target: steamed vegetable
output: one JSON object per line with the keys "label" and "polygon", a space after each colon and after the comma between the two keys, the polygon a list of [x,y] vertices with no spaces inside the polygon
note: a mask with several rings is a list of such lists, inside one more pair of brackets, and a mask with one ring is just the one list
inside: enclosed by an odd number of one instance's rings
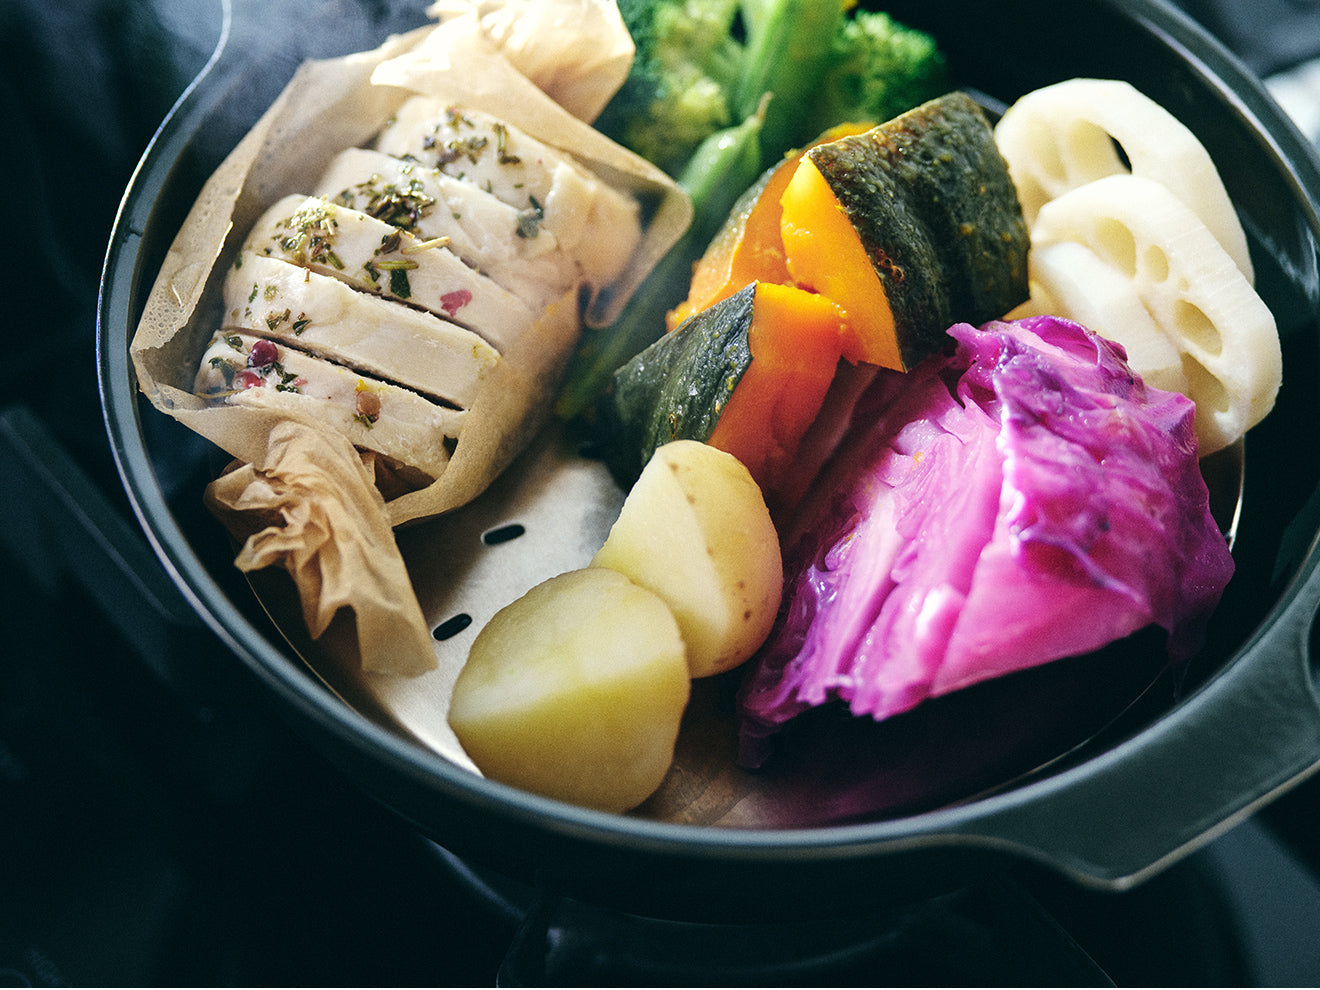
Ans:
{"label": "steamed vegetable", "polygon": [[[766,170],[735,202],[723,224],[694,265],[686,299],[667,314],[666,325],[671,331],[687,319],[756,281],[784,284],[790,283],[781,230],[783,193],[796,171],[800,155],[790,154]],[[861,134],[873,126],[868,123],[846,122],[831,128],[817,138],[813,145],[832,141],[849,134]]]}
{"label": "steamed vegetable", "polygon": [[618,7],[636,48],[633,65],[622,86],[595,121],[595,126],[677,177],[697,146],[707,137],[747,115],[736,115],[729,96],[737,80],[743,48],[731,33],[739,0],[664,0],[619,0]]}
{"label": "steamed vegetable", "polygon": [[878,11],[858,11],[854,17],[844,20],[834,40],[830,67],[826,74],[819,97],[822,119],[838,121],[859,118],[886,121],[948,90],[952,81],[943,55],[931,35],[904,26],[885,13]]}
{"label": "steamed vegetable", "polygon": [[851,120],[881,121],[948,90],[943,54],[929,37],[872,11],[850,11],[842,0],[623,0],[618,4],[638,51],[631,74],[595,124],[603,132],[665,167],[692,196],[696,222],[612,326],[587,329],[556,409],[566,419],[588,410],[617,368],[664,332],[664,314],[686,293],[693,261],[701,255],[740,194],[767,168],[829,126]]}
{"label": "steamed vegetable", "polygon": [[640,803],[659,786],[670,764],[690,686],[684,646],[673,614],[659,597],[606,568],[587,568],[552,577],[498,612],[477,636],[453,690],[448,722],[474,763],[487,777],[536,793],[600,809],[620,812]]}
{"label": "steamed vegetable", "polygon": [[[1034,307],[1057,310],[1072,270],[1050,268],[1050,253],[1062,244],[1080,244],[1127,279],[1131,292],[1150,316],[1160,336],[1176,352],[1177,368],[1168,385],[1190,397],[1197,406],[1196,428],[1203,456],[1234,443],[1272,409],[1282,379],[1282,355],[1274,316],[1203,222],[1160,183],[1136,175],[1116,174],[1081,186],[1043,207],[1032,233],[1033,249],[1042,259],[1032,263]],[[1090,328],[1137,351],[1146,344],[1138,334],[1141,323],[1122,323],[1111,310],[1092,314]],[[1143,357],[1132,365],[1139,374],[1148,371]]]}
{"label": "steamed vegetable", "polygon": [[946,327],[956,321],[979,322],[1000,317],[1027,297],[1027,230],[1015,190],[985,114],[967,94],[955,91],[930,101],[864,133],[813,146],[805,152],[783,194],[781,226],[788,271],[795,283],[828,296],[845,312],[844,357],[906,371],[941,345]]}
{"label": "steamed vegetable", "polygon": [[618,7],[637,49],[629,76],[595,123],[596,127],[678,177],[698,145],[708,137],[757,113],[768,93],[764,166],[788,149],[803,144],[821,126],[852,119],[886,120],[949,88],[944,58],[931,36],[903,26],[882,12],[849,12],[843,0],[619,0]]}
{"label": "steamed vegetable", "polygon": [[786,589],[782,620],[748,670],[740,692],[742,759],[755,764],[767,757],[767,738],[782,724],[804,710],[839,698],[856,714],[883,720],[934,697],[1011,671],[1091,651],[1155,622],[1167,630],[1170,656],[1184,658],[1199,646],[1205,622],[1233,571],[1232,558],[1209,513],[1207,490],[1198,468],[1192,403],[1183,396],[1146,387],[1128,368],[1121,349],[1068,320],[1043,317],[953,328],[956,353],[931,359],[905,375],[882,371],[856,408],[852,427],[785,540]]}
{"label": "steamed vegetable", "polygon": [[756,282],[698,314],[621,367],[599,409],[600,430],[614,474],[627,485],[660,446],[679,439],[704,441],[739,458],[765,493],[772,493],[795,457],[801,439],[815,418],[837,370],[842,337],[842,313],[828,298],[791,286]]}
{"label": "steamed vegetable", "polygon": [[1232,444],[1271,410],[1282,379],[1281,350],[1274,318],[1257,293],[1244,231],[1209,153],[1185,125],[1125,81],[1078,78],[1031,91],[1011,106],[996,126],[995,137],[1017,187],[1030,228],[1029,301],[1011,315],[1053,314],[1068,317],[1125,346],[1131,367],[1150,384],[1187,394],[1197,406],[1196,426],[1202,457]]}
{"label": "steamed vegetable", "polygon": [[[607,436],[616,471],[626,479],[666,440],[692,437],[739,456],[772,501],[819,409],[841,359],[907,370],[945,343],[947,326],[961,319],[979,322],[1000,317],[1027,297],[1027,232],[1014,190],[984,114],[967,95],[953,92],[871,129],[849,132],[819,143],[767,174],[752,205],[740,204],[694,271],[692,292],[676,313],[700,307],[706,296],[721,297],[619,369],[602,403],[599,433]],[[742,289],[730,284],[739,276],[756,280]]]}
{"label": "steamed vegetable", "polygon": [[767,637],[781,600],[783,577],[778,537],[760,492],[746,468],[732,455],[696,441],[679,441],[659,447],[630,491],[619,515],[591,565],[619,571],[666,602],[678,621],[692,678],[726,671],[744,662]]}
{"label": "steamed vegetable", "polygon": [[1158,182],[1179,198],[1209,228],[1250,283],[1254,278],[1245,234],[1210,155],[1187,126],[1125,80],[1074,78],[1029,92],[1010,106],[996,125],[996,140],[1011,169],[1029,225],[1034,223],[1043,205],[1075,188],[1109,175],[1129,173]]}
{"label": "steamed vegetable", "polygon": [[608,537],[588,567],[555,575],[500,610],[478,634],[453,688],[448,720],[464,749],[485,776],[540,794],[603,810],[624,811],[641,803],[659,787],[671,763],[692,679],[721,673],[745,661],[764,640],[777,614],[783,581],[778,537],[759,492],[744,467],[730,455],[698,442],[680,442],[661,447],[629,494]]}

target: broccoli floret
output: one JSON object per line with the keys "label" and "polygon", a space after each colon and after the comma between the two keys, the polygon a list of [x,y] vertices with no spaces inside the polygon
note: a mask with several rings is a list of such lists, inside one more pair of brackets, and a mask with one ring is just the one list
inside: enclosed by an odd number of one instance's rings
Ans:
{"label": "broccoli floret", "polygon": [[700,142],[713,133],[736,122],[729,98],[738,77],[743,52],[741,43],[734,35],[740,0],[619,0],[618,7],[636,47],[636,57],[626,81],[595,122],[595,127],[677,177]]}
{"label": "broccoli floret", "polygon": [[598,129],[678,177],[699,144],[719,130],[738,125],[754,113],[765,114],[764,160],[767,164],[791,147],[809,140],[827,127],[846,120],[884,121],[948,90],[944,58],[930,35],[905,27],[882,12],[848,11],[847,0],[618,0],[619,10],[637,51],[629,77],[595,123]]}
{"label": "broccoli floret", "polygon": [[946,93],[951,87],[946,60],[932,37],[924,32],[901,25],[883,12],[860,11],[841,22],[834,44],[830,67],[823,82],[820,112],[832,123],[854,120],[886,121],[912,108]]}

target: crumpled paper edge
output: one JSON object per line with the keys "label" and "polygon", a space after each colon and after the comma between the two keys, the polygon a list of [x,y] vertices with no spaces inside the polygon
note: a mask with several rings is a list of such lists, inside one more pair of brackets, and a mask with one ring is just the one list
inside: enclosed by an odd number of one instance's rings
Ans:
{"label": "crumpled paper edge", "polygon": [[208,486],[203,497],[209,509],[234,533],[249,532],[234,563],[244,573],[279,565],[290,573],[298,590],[305,623],[313,638],[320,638],[342,607],[352,611],[356,624],[362,670],[414,676],[437,667],[434,643],[384,511],[383,499],[370,471],[346,438],[288,419],[273,428],[265,460],[255,463],[234,465]]}
{"label": "crumpled paper edge", "polygon": [[[509,60],[515,68],[570,114],[588,123],[593,122],[626,79],[635,56],[635,46],[614,0],[563,0],[549,4],[543,0],[436,0],[426,12],[440,22],[467,17]],[[570,34],[576,39],[574,59],[563,59],[560,39]]]}

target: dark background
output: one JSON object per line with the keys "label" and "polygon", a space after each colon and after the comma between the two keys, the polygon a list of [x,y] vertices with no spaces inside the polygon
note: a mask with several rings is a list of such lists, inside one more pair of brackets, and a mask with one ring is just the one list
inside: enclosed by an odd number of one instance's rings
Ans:
{"label": "dark background", "polygon": [[[493,897],[444,854],[346,783],[234,684],[203,691],[171,682],[154,663],[134,589],[93,586],[79,560],[98,549],[71,545],[58,520],[89,512],[91,528],[135,530],[109,451],[97,393],[94,344],[97,281],[119,199],[154,131],[211,52],[220,31],[219,4],[205,0],[0,0],[0,99],[5,127],[0,162],[6,208],[0,320],[5,370],[0,406],[0,824],[0,985],[387,985],[492,983],[523,921],[518,900]],[[1314,985],[1320,981],[1320,784],[1306,784],[1133,894],[1107,897],[1042,889],[1034,894],[1098,969],[1116,983]],[[1032,966],[1050,953],[1004,935],[1004,919],[987,918],[974,892],[910,937],[871,947],[854,962],[823,970],[836,983],[1031,983]],[[1227,42],[1263,78],[1320,55],[1320,16],[1315,0],[1187,0],[1181,5]],[[622,979],[578,960],[539,972],[541,982]],[[183,631],[183,642],[225,665],[220,646],[200,631]],[[379,3],[344,4],[370,18]],[[992,943],[1003,949],[992,960],[976,953]]]}

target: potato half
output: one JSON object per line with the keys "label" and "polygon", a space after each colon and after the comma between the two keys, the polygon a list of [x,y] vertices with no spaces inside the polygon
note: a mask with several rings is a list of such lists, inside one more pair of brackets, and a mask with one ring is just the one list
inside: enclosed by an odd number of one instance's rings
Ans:
{"label": "potato half", "polygon": [[660,785],[669,767],[690,687],[683,641],[673,615],[661,599],[612,570],[589,568],[556,575],[497,612],[476,638],[454,688],[448,720],[463,747],[481,772],[490,778],[543,795],[606,811],[624,811],[641,803]]}
{"label": "potato half", "polygon": [[679,440],[658,447],[628,495],[604,544],[592,560],[592,565],[616,570],[663,599],[673,611],[685,641],[691,676],[704,677],[733,668],[752,655],[769,633],[782,597],[783,573],[778,537],[761,492],[745,466],[737,458],[714,447],[692,440]]}

